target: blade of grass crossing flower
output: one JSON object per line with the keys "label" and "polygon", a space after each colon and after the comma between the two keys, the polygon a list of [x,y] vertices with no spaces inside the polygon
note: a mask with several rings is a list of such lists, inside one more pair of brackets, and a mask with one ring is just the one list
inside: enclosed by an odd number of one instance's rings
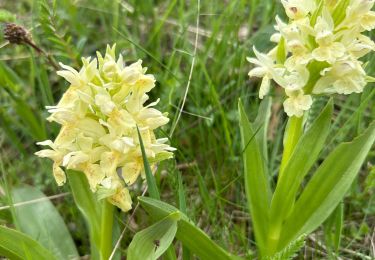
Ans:
{"label": "blade of grass crossing flower", "polygon": [[269,198],[270,190],[262,156],[261,149],[256,138],[254,138],[255,134],[253,127],[247,117],[241,101],[239,101],[239,105],[240,125],[243,149],[245,186],[247,199],[258,247],[261,255],[265,253],[268,229],[269,208],[270,202]]}
{"label": "blade of grass crossing flower", "polygon": [[137,233],[130,244],[128,249],[128,253],[127,258],[133,260],[152,260],[157,259],[168,249],[172,242],[176,234],[177,228],[177,224],[180,218],[180,213],[176,211],[170,214],[161,220],[157,222],[151,226]]}
{"label": "blade of grass crossing flower", "polygon": [[141,135],[138,127],[137,126],[137,131],[143,160],[144,165],[144,169],[146,177],[146,179],[148,187],[148,191],[151,197],[156,199],[160,199],[160,195],[157,187],[156,182],[149,164],[145,151]]}
{"label": "blade of grass crossing flower", "polygon": [[99,259],[99,254],[98,250],[100,246],[100,240],[101,206],[90,189],[86,178],[82,172],[73,171],[73,170],[67,171],[67,176],[69,180],[69,184],[71,188],[75,202],[85,219],[88,226],[91,248],[91,259]]}
{"label": "blade of grass crossing flower", "polygon": [[[181,218],[178,222],[178,227],[176,235],[176,238],[194,254],[200,259],[207,260],[215,259],[219,260],[230,259],[241,259],[233,256],[228,252],[213,241],[200,229],[193,224],[186,215],[181,212],[180,213]],[[161,201],[146,197],[138,197],[138,200],[143,208],[156,220],[162,219],[172,213],[179,210],[174,207]]]}
{"label": "blade of grass crossing flower", "polygon": [[342,201],[334,211],[329,218],[325,221],[324,226],[324,235],[328,250],[330,251],[334,250],[335,253],[338,253],[341,241],[343,222],[344,205]]}
{"label": "blade of grass crossing flower", "polygon": [[332,151],[315,173],[303,191],[296,203],[290,215],[285,222],[281,236],[279,248],[281,248],[303,233],[308,234],[317,228],[332,212],[337,206],[343,198],[357,175],[363,163],[375,140],[375,122],[373,122],[362,135],[356,138],[351,142],[340,144],[337,148]]}
{"label": "blade of grass crossing flower", "polygon": [[0,255],[10,259],[21,260],[29,259],[52,260],[57,259],[54,255],[41,245],[30,237],[18,231],[1,226],[0,227]]}
{"label": "blade of grass crossing flower", "polygon": [[322,112],[300,139],[285,168],[284,174],[278,179],[277,185],[271,202],[270,213],[270,225],[268,247],[272,254],[276,249],[279,237],[281,233],[282,224],[290,212],[295,202],[297,192],[305,176],[318,158],[320,152],[323,148],[330,129],[330,125],[333,109],[333,103],[331,99]]}
{"label": "blade of grass crossing flower", "polygon": [[[30,236],[52,252],[59,259],[70,259],[80,257],[75,246],[72,238],[62,218],[49,199],[37,203],[15,207],[15,213],[20,230],[24,233]],[[41,198],[45,198],[45,195],[37,189],[27,185],[26,187],[18,188],[12,190],[13,203],[22,202]]]}

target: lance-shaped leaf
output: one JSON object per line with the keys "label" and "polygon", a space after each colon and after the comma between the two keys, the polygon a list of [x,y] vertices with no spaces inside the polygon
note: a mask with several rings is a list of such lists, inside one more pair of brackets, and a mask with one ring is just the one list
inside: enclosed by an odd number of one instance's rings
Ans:
{"label": "lance-shaped leaf", "polygon": [[71,236],[61,216],[49,199],[40,191],[30,186],[26,186],[12,190],[12,195],[14,203],[23,202],[36,199],[45,199],[31,204],[23,205],[15,208],[15,218],[21,231],[36,240],[55,255],[59,259],[73,259],[79,257],[78,253]]}
{"label": "lance-shaped leaf", "polygon": [[233,256],[228,252],[218,245],[213,241],[200,229],[193,224],[186,215],[181,212],[176,208],[168,204],[161,201],[146,197],[138,197],[138,199],[143,208],[150,214],[150,216],[156,220],[162,219],[170,214],[174,212],[179,212],[181,218],[178,222],[178,227],[176,235],[176,238],[194,254],[196,254],[200,259],[205,260],[217,259],[215,260],[237,259],[241,259]]}
{"label": "lance-shaped leaf", "polygon": [[279,179],[271,202],[270,219],[270,233],[275,234],[276,236],[275,240],[278,240],[281,230],[282,223],[290,212],[295,202],[297,192],[305,176],[314,164],[317,159],[320,152],[324,146],[327,137],[329,133],[330,125],[333,109],[332,99],[311,126],[301,137],[284,170],[284,174]]}
{"label": "lance-shaped leaf", "polygon": [[81,172],[71,170],[67,170],[67,175],[69,180],[69,184],[71,188],[75,202],[85,219],[88,226],[91,248],[91,259],[98,259],[98,250],[100,243],[100,234],[101,212],[101,206],[90,189],[85,175]]}
{"label": "lance-shaped leaf", "polygon": [[268,154],[267,135],[267,131],[269,123],[269,121],[271,117],[271,112],[272,98],[270,97],[265,97],[259,105],[258,114],[254,121],[254,129],[260,129],[257,131],[256,138],[258,143],[260,147],[265,169],[267,169],[268,165]]}
{"label": "lance-shaped leaf", "polygon": [[[249,208],[258,248],[262,256],[266,246],[268,230],[269,212],[270,199],[269,198],[270,190],[266,171],[264,167],[264,163],[260,146],[256,137],[257,133],[248,119],[241,101],[239,101],[240,126],[241,132],[244,163],[244,173],[246,194]],[[265,127],[264,125],[258,127]]]}
{"label": "lance-shaped leaf", "polygon": [[170,214],[166,217],[147,228],[137,233],[134,237],[132,241],[129,246],[127,255],[128,259],[133,260],[153,260],[157,259],[168,249],[172,242],[176,234],[177,228],[177,224],[180,218],[180,212],[175,212]]}
{"label": "lance-shaped leaf", "polygon": [[352,141],[348,143],[343,143],[334,149],[318,169],[303,191],[296,203],[291,214],[287,219],[284,225],[279,246],[280,249],[294,239],[303,233],[308,234],[314,230],[328,217],[341,201],[357,175],[365,159],[375,140],[375,122],[373,122],[363,134]]}
{"label": "lance-shaped leaf", "polygon": [[10,259],[21,260],[37,259],[44,260],[52,260],[57,259],[54,255],[41,245],[30,237],[18,231],[1,226],[0,227],[0,255],[6,257]]}

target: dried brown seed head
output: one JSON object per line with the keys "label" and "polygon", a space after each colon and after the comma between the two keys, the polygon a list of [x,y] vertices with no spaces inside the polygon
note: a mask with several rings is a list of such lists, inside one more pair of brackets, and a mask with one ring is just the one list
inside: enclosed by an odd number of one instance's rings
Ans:
{"label": "dried brown seed head", "polygon": [[23,27],[13,23],[6,23],[5,26],[3,33],[4,31],[4,38],[13,44],[23,44],[31,42],[31,37],[28,31]]}

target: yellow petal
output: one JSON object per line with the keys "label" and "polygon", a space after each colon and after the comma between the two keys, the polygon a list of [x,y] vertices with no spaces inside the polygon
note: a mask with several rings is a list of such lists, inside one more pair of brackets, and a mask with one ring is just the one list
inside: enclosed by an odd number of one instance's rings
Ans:
{"label": "yellow petal", "polygon": [[96,191],[97,187],[97,185],[101,183],[105,176],[105,174],[102,170],[99,164],[90,164],[85,168],[84,172],[88,180],[90,187],[90,188],[92,191]]}
{"label": "yellow petal", "polygon": [[124,179],[127,185],[132,185],[137,179],[140,174],[142,167],[142,165],[138,162],[128,162],[130,163],[126,163],[122,168],[122,176]]}
{"label": "yellow petal", "polygon": [[132,207],[132,202],[131,197],[127,188],[122,188],[114,195],[108,198],[108,201],[112,204],[118,207],[123,211],[125,212],[129,211]]}
{"label": "yellow petal", "polygon": [[66,181],[66,177],[65,172],[58,166],[60,165],[54,164],[53,167],[53,174],[57,184],[59,185],[57,186],[61,186],[64,185]]}

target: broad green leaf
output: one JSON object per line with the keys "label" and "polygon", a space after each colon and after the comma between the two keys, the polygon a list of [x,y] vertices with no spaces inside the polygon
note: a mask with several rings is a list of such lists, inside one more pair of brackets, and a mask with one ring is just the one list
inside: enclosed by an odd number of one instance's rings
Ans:
{"label": "broad green leaf", "polygon": [[129,260],[156,260],[168,249],[172,242],[176,234],[177,228],[177,224],[180,218],[180,212],[174,212],[169,215],[163,219],[157,222],[151,226],[137,233],[130,244],[128,250],[128,254],[127,256]]}
{"label": "broad green leaf", "polygon": [[137,126],[137,131],[140,145],[143,159],[145,175],[146,175],[146,179],[150,196],[151,197],[156,199],[160,199],[160,195],[157,187],[156,182],[151,169],[146,155],[145,150],[140,132]]}
{"label": "broad green leaf", "polygon": [[248,204],[251,216],[257,244],[262,256],[266,246],[267,236],[268,232],[269,214],[269,208],[270,202],[269,198],[270,190],[265,169],[260,146],[255,135],[257,134],[247,117],[241,101],[239,101],[240,126],[241,132],[244,163],[244,170],[245,186]]}
{"label": "broad green leaf", "polygon": [[375,140],[375,122],[373,122],[363,134],[355,139],[351,142],[341,144],[331,153],[317,170],[303,191],[296,203],[291,214],[286,221],[284,225],[279,246],[281,248],[303,233],[308,234],[317,228],[332,212],[337,206],[342,199],[357,175],[365,159]]}
{"label": "broad green leaf", "polygon": [[98,259],[98,249],[100,245],[100,234],[101,212],[101,204],[99,203],[90,189],[85,175],[81,172],[71,170],[67,170],[67,175],[72,192],[73,193],[74,201],[84,217],[88,226],[91,248],[91,259]]}
{"label": "broad green leaf", "polygon": [[48,200],[44,194],[35,188],[29,186],[18,188],[12,190],[13,203],[18,203],[38,199],[46,199],[30,204],[19,206],[15,208],[15,215],[20,231],[30,236],[54,254],[59,259],[71,259],[79,257],[78,253],[71,236],[62,218],[50,200]]}
{"label": "broad green leaf", "polygon": [[218,245],[207,236],[202,230],[195,226],[195,224],[191,222],[187,216],[181,212],[176,208],[168,204],[161,201],[150,198],[144,197],[138,197],[138,199],[143,208],[156,220],[162,219],[174,212],[179,212],[181,218],[178,222],[178,227],[176,235],[177,239],[193,253],[197,255],[200,259],[205,260],[209,260],[213,259],[217,260],[226,259],[235,259],[235,257]]}
{"label": "broad green leaf", "polygon": [[1,226],[0,227],[0,256],[4,256],[10,259],[21,260],[32,260],[36,259],[41,260],[52,260],[57,259],[54,255],[41,245],[30,237],[18,231]]}
{"label": "broad green leaf", "polygon": [[295,202],[297,192],[305,176],[314,164],[318,157],[320,152],[323,148],[330,129],[330,125],[333,109],[333,103],[331,99],[317,119],[313,122],[311,126],[302,136],[299,140],[284,170],[283,174],[279,179],[272,199],[270,213],[270,231],[271,236],[276,236],[273,239],[277,241],[280,235],[282,223],[290,212]]}

